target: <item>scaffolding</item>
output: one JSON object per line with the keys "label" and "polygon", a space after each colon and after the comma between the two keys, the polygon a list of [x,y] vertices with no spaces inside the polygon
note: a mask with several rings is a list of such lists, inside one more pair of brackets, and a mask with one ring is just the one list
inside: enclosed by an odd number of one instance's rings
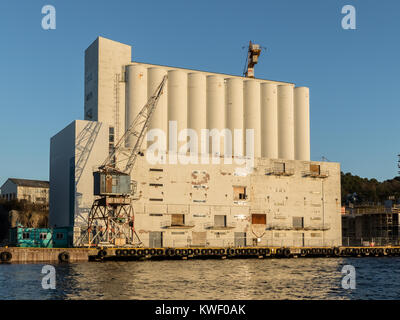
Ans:
{"label": "scaffolding", "polygon": [[375,207],[377,208],[356,208],[349,214],[347,214],[342,217],[343,245],[398,245],[400,242],[400,238],[399,209],[393,208]]}

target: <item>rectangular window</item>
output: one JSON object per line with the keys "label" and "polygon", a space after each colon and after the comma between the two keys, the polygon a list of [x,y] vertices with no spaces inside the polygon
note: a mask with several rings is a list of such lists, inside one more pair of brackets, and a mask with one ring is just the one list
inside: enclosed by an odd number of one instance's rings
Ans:
{"label": "rectangular window", "polygon": [[311,233],[311,237],[314,237],[312,238],[317,237],[321,237],[321,233]]}
{"label": "rectangular window", "polygon": [[47,233],[40,233],[39,238],[40,240],[44,240],[47,239]]}
{"label": "rectangular window", "polygon": [[163,199],[161,198],[149,198],[149,201],[163,201]]}
{"label": "rectangular window", "polygon": [[149,216],[163,216],[163,214],[159,213],[150,213]]}
{"label": "rectangular window", "polygon": [[114,127],[109,127],[109,141],[110,143],[114,143]]}
{"label": "rectangular window", "polygon": [[252,224],[266,224],[266,214],[252,214]]}
{"label": "rectangular window", "polygon": [[62,233],[57,233],[56,235],[56,239],[59,240],[63,239],[64,238],[64,234]]}
{"label": "rectangular window", "polygon": [[171,217],[171,226],[184,226],[185,222],[185,218],[184,214],[172,214]]}
{"label": "rectangular window", "polygon": [[150,168],[149,171],[159,172],[163,172],[163,169],[159,168]]}
{"label": "rectangular window", "polygon": [[293,224],[293,228],[298,229],[302,229],[304,226],[304,218],[302,217],[293,217],[292,220]]}
{"label": "rectangular window", "polygon": [[150,183],[149,186],[160,187],[164,186],[163,185],[163,184],[154,183]]}
{"label": "rectangular window", "polygon": [[23,232],[22,237],[24,239],[30,239],[30,233],[28,232]]}
{"label": "rectangular window", "polygon": [[112,185],[114,186],[118,186],[119,180],[117,177],[113,177],[112,180]]}
{"label": "rectangular window", "polygon": [[246,187],[244,186],[233,186],[234,200],[235,201],[242,200],[246,200],[247,198],[246,191]]}
{"label": "rectangular window", "polygon": [[226,215],[215,215],[214,218],[214,226],[217,227],[226,227]]}

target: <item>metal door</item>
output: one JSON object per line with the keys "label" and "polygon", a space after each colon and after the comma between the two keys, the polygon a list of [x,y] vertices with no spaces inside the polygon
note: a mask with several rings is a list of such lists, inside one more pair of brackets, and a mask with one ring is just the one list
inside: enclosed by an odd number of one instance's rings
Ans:
{"label": "metal door", "polygon": [[293,245],[299,247],[304,247],[305,245],[305,237],[304,233],[295,233],[294,236],[294,241]]}
{"label": "metal door", "polygon": [[198,246],[202,247],[206,246],[206,236],[207,232],[192,232],[192,246]]}
{"label": "metal door", "polygon": [[162,232],[155,232],[151,231],[150,233],[149,231],[149,247],[154,248],[160,248],[163,246],[162,242],[163,239]]}
{"label": "metal door", "polygon": [[246,233],[244,232],[235,232],[234,235],[234,239],[235,247],[242,247],[246,246]]}

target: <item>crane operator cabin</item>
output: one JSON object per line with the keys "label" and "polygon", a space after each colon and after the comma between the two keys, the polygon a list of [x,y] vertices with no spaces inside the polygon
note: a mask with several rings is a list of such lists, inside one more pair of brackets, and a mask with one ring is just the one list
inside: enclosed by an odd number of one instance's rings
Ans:
{"label": "crane operator cabin", "polygon": [[[135,62],[131,58],[131,46],[99,37],[85,50],[84,120],[75,120],[50,139],[50,226],[71,228],[70,245],[82,246],[82,235],[87,232],[90,213],[99,197],[99,191],[95,192],[96,172],[106,159],[125,173],[128,178],[114,181],[109,186],[113,192],[130,193],[130,204],[134,218],[130,228],[136,233],[136,240],[146,247],[222,246],[341,246],[340,163],[310,161],[310,136],[309,89],[292,83],[252,78],[254,70],[250,69],[246,77]],[[144,112],[143,119],[148,119],[147,134],[136,151],[138,135],[132,134],[131,126],[139,119],[141,110],[150,101],[164,79],[166,79],[151,117]],[[113,239],[113,244],[123,246],[127,241],[122,236]],[[134,150],[134,165],[124,172],[130,156]],[[101,229],[100,222],[93,220],[91,226]]]}

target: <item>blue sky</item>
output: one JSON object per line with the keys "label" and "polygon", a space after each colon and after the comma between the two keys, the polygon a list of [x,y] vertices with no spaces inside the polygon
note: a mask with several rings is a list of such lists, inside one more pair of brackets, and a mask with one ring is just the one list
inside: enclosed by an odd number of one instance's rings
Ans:
{"label": "blue sky", "polygon": [[[131,45],[133,49],[133,59],[137,61],[241,75],[245,61],[246,52],[242,47],[252,40],[266,47],[255,70],[256,77],[291,82],[311,88],[311,160],[320,160],[322,156],[341,163],[342,171],[380,180],[391,178],[397,175],[396,161],[400,148],[399,130],[400,108],[399,94],[400,52],[400,1],[350,0],[345,1],[325,0],[205,1],[176,0],[162,1],[115,1],[1,0],[0,5],[0,35],[2,42],[0,55],[0,184],[10,177],[48,179],[49,167],[49,139],[73,120],[83,118],[84,50],[99,35]],[[341,28],[342,7],[349,4],[356,8],[357,30],[345,30]],[[56,9],[56,30],[42,30],[42,6],[52,4]]]}

